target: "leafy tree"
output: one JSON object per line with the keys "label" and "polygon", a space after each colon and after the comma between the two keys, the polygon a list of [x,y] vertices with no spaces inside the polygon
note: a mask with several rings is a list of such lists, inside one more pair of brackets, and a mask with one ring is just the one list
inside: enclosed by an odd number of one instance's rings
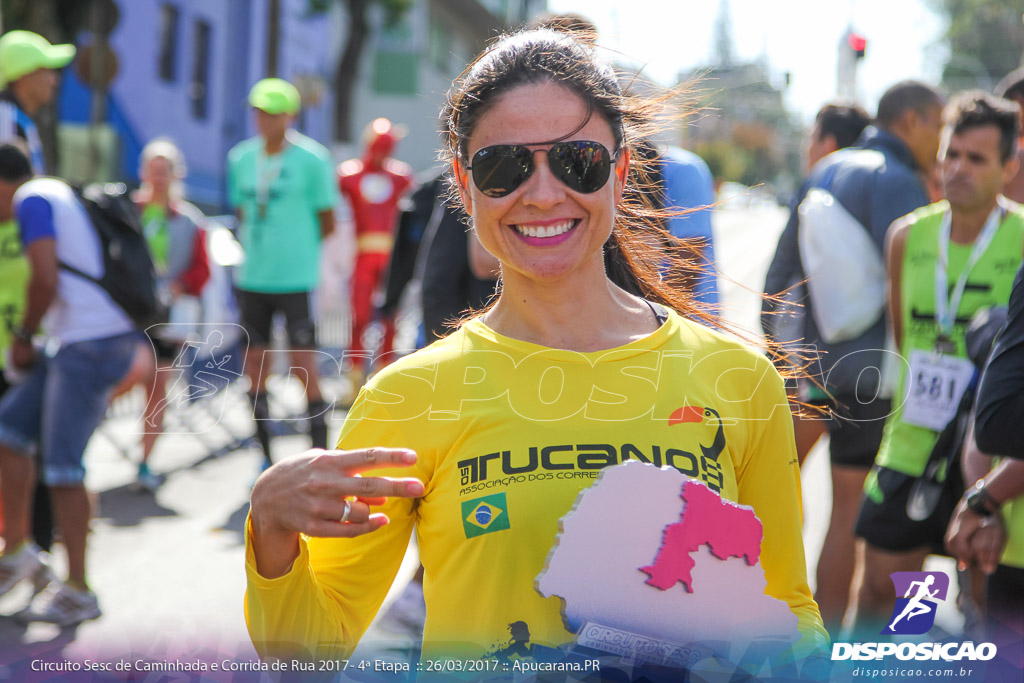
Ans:
{"label": "leafy tree", "polygon": [[950,52],[950,57],[943,71],[943,84],[952,91],[973,87],[990,88],[1005,75],[1020,65],[1024,54],[1024,0],[930,0],[931,6],[949,22],[945,36]]}
{"label": "leafy tree", "polygon": [[772,85],[764,65],[753,63],[728,65],[717,64],[704,71],[703,82],[710,88],[701,94],[700,106],[710,113],[699,118],[690,134],[690,148],[705,159],[717,180],[734,181],[753,186],[765,183],[788,184],[799,172],[796,150],[799,146],[800,133],[785,105],[782,91]]}
{"label": "leafy tree", "polygon": [[370,36],[370,29],[367,12],[371,4],[378,4],[383,8],[385,25],[389,27],[395,25],[413,5],[413,0],[308,0],[310,12],[325,12],[338,2],[346,10],[348,21],[348,35],[333,77],[333,89],[335,105],[333,125],[335,138],[346,142],[352,140],[351,117],[354,90],[358,78],[359,68],[367,42]]}
{"label": "leafy tree", "polygon": [[722,139],[697,142],[692,147],[692,151],[700,156],[707,164],[716,181],[740,181],[748,176],[753,165],[752,154],[747,150],[734,146],[730,141]]}

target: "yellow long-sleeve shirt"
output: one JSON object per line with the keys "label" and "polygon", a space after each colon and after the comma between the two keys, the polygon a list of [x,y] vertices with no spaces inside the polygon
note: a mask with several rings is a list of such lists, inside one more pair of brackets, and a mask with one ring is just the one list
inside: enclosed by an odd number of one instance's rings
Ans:
{"label": "yellow long-sleeve shirt", "polygon": [[761,560],[767,582],[766,593],[787,603],[797,617],[804,642],[826,643],[828,638],[806,582],[800,513],[800,484],[790,413],[781,379],[767,358],[737,342],[670,312],[667,322],[647,337],[613,350],[589,353],[556,350],[503,337],[476,320],[448,338],[399,361],[377,375],[360,394],[343,427],[338,447],[345,450],[373,446],[414,448],[419,456],[415,466],[372,474],[419,477],[426,485],[420,500],[391,499],[383,508],[392,522],[380,530],[355,539],[303,538],[291,572],[274,580],[259,576],[248,548],[246,615],[252,639],[261,653],[301,652],[342,655],[352,650],[378,610],[398,570],[414,526],[425,571],[424,590],[427,608],[423,654],[480,656],[509,642],[509,624],[524,622],[534,643],[553,647],[573,640],[564,626],[558,598],[542,598],[533,585],[558,534],[558,521],[603,468],[633,458],[673,467],[708,484],[726,498],[751,506],[764,525]]}

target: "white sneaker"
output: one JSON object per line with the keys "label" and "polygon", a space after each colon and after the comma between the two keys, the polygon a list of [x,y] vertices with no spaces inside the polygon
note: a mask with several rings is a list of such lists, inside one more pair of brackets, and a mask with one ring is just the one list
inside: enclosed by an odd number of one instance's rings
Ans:
{"label": "white sneaker", "polygon": [[5,595],[23,580],[32,579],[34,586],[34,593],[39,593],[56,577],[49,565],[49,555],[41,550],[33,542],[25,542],[17,552],[0,555],[0,596]]}
{"label": "white sneaker", "polygon": [[96,595],[90,590],[78,590],[65,583],[55,580],[33,599],[27,608],[15,615],[16,619],[24,623],[33,622],[45,622],[64,626],[68,626],[101,616]]}

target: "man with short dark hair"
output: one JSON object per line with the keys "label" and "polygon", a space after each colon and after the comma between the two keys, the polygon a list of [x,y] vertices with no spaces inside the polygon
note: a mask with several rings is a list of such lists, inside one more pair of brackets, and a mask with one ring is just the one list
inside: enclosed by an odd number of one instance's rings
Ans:
{"label": "man with short dark hair", "polygon": [[[91,506],[84,485],[83,455],[91,434],[103,419],[111,390],[129,368],[136,344],[132,321],[97,283],[70,271],[74,269],[94,279],[102,277],[104,267],[100,241],[85,209],[68,184],[50,177],[33,178],[30,162],[18,145],[0,145],[0,221],[16,216],[31,272],[24,311],[11,348],[11,364],[27,375],[0,399],[0,496],[2,500],[4,553],[0,558],[0,596],[24,580],[32,580],[39,593],[18,618],[69,625],[100,616],[98,601],[86,582],[86,542]],[[29,518],[36,466],[32,454],[41,450],[42,479],[50,488],[57,522],[68,559],[68,582],[53,581],[45,556],[29,538]],[[41,326],[45,327],[48,339],[45,352],[32,343]]]}
{"label": "man with short dark hair", "polygon": [[[809,173],[818,161],[829,154],[854,144],[871,121],[870,116],[859,105],[834,102],[823,105],[816,114],[815,122],[808,133],[803,147],[805,171]],[[801,266],[798,244],[798,207],[806,195],[810,185],[805,179],[791,201],[789,219],[779,239],[775,254],[767,272],[764,291],[771,297],[778,297],[800,284],[806,277]],[[785,311],[773,299],[763,299],[763,313],[762,324],[767,335],[779,338],[780,327],[776,324],[780,318],[792,315],[800,315],[803,310]],[[822,432],[824,428],[814,431],[812,439],[802,448],[798,433],[798,456],[801,463]],[[786,298],[801,299],[803,294],[797,288]],[[800,426],[803,421],[797,420],[795,425]]]}
{"label": "man with short dark hair", "polygon": [[[803,340],[814,377],[801,383],[798,399],[827,409],[832,486],[832,515],[819,562],[815,595],[826,626],[835,636],[847,610],[854,573],[855,538],[853,530],[865,477],[873,463],[891,405],[881,381],[882,356],[886,346],[887,326],[881,311],[873,324],[857,337],[834,343],[826,343],[813,314],[815,302],[809,294],[802,300],[804,311],[789,338]],[[887,229],[894,220],[929,202],[922,177],[935,166],[944,98],[936,89],[915,81],[904,81],[891,86],[880,99],[876,124],[866,128],[855,146],[824,156],[812,169],[803,191],[818,187],[829,192],[869,235],[881,255]],[[795,264],[785,278],[778,263],[773,263],[764,291],[775,296],[806,277],[800,264],[798,199],[780,242],[780,249]],[[801,447],[805,454],[817,439],[818,432],[812,429]],[[771,332],[773,304],[767,303],[764,324]]]}
{"label": "man with short dark hair", "polygon": [[938,509],[931,514],[914,513],[911,497],[944,428],[955,418],[961,399],[975,372],[966,350],[966,329],[976,311],[1007,304],[1015,274],[1024,257],[1024,209],[1000,196],[1005,182],[1017,172],[1016,145],[1019,125],[1017,105],[980,91],[959,94],[946,109],[939,163],[945,200],[920,208],[896,221],[889,230],[886,249],[889,293],[889,316],[897,348],[904,361],[899,382],[898,404],[887,419],[880,448],[864,487],[865,495],[856,525],[857,535],[865,540],[863,580],[857,598],[857,625],[869,634],[887,623],[895,601],[890,574],[901,571],[920,571],[928,553],[944,553],[943,541],[951,510]]}
{"label": "man with short dark hair", "polygon": [[857,104],[836,102],[823,105],[816,115],[815,122],[810,133],[806,154],[806,167],[809,172],[821,158],[835,151],[849,147],[855,144],[867,126],[871,124],[871,116]]}

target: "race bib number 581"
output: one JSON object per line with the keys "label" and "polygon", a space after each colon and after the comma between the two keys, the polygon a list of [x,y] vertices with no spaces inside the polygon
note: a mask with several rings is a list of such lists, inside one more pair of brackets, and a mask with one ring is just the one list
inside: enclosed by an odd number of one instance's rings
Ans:
{"label": "race bib number 581", "polygon": [[959,403],[973,376],[974,367],[970,360],[947,355],[932,351],[911,351],[909,373],[906,384],[903,418],[905,422],[937,431],[942,431],[954,417]]}

